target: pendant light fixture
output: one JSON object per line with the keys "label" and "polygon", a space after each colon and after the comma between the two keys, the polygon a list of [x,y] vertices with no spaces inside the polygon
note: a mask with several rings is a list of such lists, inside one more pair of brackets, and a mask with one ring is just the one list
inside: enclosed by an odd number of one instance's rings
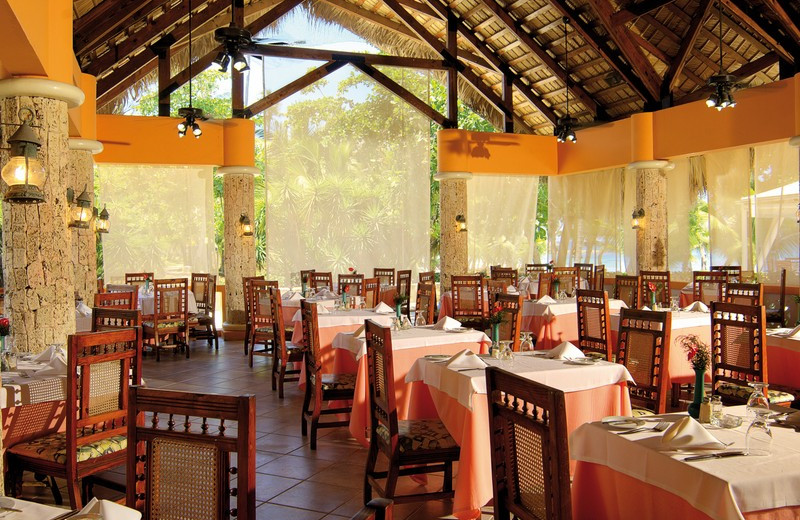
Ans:
{"label": "pendant light fixture", "polygon": [[193,57],[192,50],[192,2],[189,0],[189,20],[188,18],[189,34],[188,50],[189,58],[189,106],[179,109],[179,116],[185,119],[177,125],[178,131],[178,136],[181,138],[185,136],[189,129],[198,140],[202,134],[202,130],[197,122],[205,119],[203,113],[202,109],[196,108],[192,106],[192,61]]}
{"label": "pendant light fixture", "polygon": [[221,27],[215,30],[214,37],[224,48],[217,55],[211,64],[218,72],[226,72],[229,64],[238,72],[243,72],[249,70],[249,66],[240,48],[252,45],[252,40],[251,33],[245,29],[237,26],[235,14],[236,10],[236,0],[232,0],[231,7],[231,23],[226,27]]}
{"label": "pendant light fixture", "polygon": [[719,51],[719,73],[710,77],[707,84],[712,88],[712,92],[706,101],[706,105],[710,108],[715,108],[719,111],[728,107],[735,107],[736,103],[732,95],[732,91],[736,81],[736,77],[730,74],[726,74],[723,69],[723,64],[722,60],[723,56],[723,31],[722,2],[718,1],[719,37],[718,43]]}
{"label": "pendant light fixture", "polygon": [[18,128],[7,140],[9,147],[9,161],[3,168],[1,173],[3,181],[9,186],[3,200],[11,203],[34,204],[44,202],[45,198],[42,190],[46,176],[46,171],[38,155],[38,151],[41,147],[41,142],[30,124],[34,117],[34,112],[29,108],[21,108],[18,115],[21,123]]}
{"label": "pendant light fixture", "polygon": [[559,143],[568,142],[576,143],[577,140],[573,126],[577,121],[569,116],[569,76],[568,53],[567,26],[569,23],[569,17],[563,17],[564,27],[564,38],[565,54],[564,67],[566,74],[565,84],[566,86],[566,116],[558,119],[557,123],[554,129],[554,133]]}

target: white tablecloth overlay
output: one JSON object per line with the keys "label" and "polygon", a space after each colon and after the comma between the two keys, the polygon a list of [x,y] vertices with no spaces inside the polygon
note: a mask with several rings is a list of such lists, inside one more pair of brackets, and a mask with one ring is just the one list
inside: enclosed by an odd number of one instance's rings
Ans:
{"label": "white tablecloth overlay", "polygon": [[0,391],[0,408],[4,408],[50,401],[66,399],[67,383],[67,376],[45,375],[37,376],[34,371],[45,367],[45,364],[27,360],[19,359],[16,372],[2,372],[2,387]]}
{"label": "white tablecloth overlay", "polygon": [[[487,364],[500,367],[526,378],[566,392],[573,392],[587,390],[622,382],[633,382],[632,378],[625,367],[617,363],[601,362],[590,366],[569,364],[563,361],[522,354],[515,354],[513,363],[483,357]],[[446,393],[468,409],[472,408],[472,398],[474,394],[486,394],[485,372],[481,370],[474,370],[459,372],[447,368],[444,363],[436,363],[424,358],[416,360],[405,378],[405,382],[421,381],[437,389]]]}
{"label": "white tablecloth overlay", "polygon": [[[362,310],[341,311],[334,311],[324,314],[318,314],[318,322],[320,328],[334,327],[363,324],[367,319],[371,319],[377,322],[383,326],[391,326],[392,318],[396,316],[394,312],[390,314],[378,314],[371,310]],[[301,310],[297,310],[292,319],[293,322],[302,322]]]}
{"label": "white tablecloth overlay", "polygon": [[[533,300],[525,300],[522,311],[523,316],[543,316],[550,321],[559,315],[577,314],[577,302],[576,298],[570,298],[565,300],[549,304],[545,303],[538,303]],[[622,308],[627,308],[627,306],[622,300],[614,299],[609,299],[609,312],[618,311]]]}
{"label": "white tablecloth overlay", "polygon": [[[427,326],[392,332],[392,346],[393,350],[420,348],[457,343],[476,343],[485,342],[490,343],[491,341],[485,333],[478,331],[456,333],[432,329],[432,326]],[[347,349],[355,355],[358,361],[366,352],[366,341],[364,337],[358,338],[354,337],[353,333],[338,333],[332,343],[333,348]]]}
{"label": "white tablecloth overlay", "polygon": [[[341,301],[340,298],[316,299],[311,298],[307,301],[314,301],[320,304],[329,309],[334,308],[337,301]],[[299,299],[297,300],[282,300],[282,306],[287,307],[300,308],[300,303],[305,299]]]}
{"label": "white tablecloth overlay", "polygon": [[[588,423],[581,426],[570,436],[569,449],[571,459],[604,465],[614,470],[670,492],[684,499],[695,508],[715,519],[743,519],[742,513],[800,505],[800,446],[798,434],[791,429],[776,427],[772,428],[774,437],[771,456],[734,457],[691,462],[681,461],[689,453],[659,452],[661,433],[649,432],[620,436],[599,423]],[[745,420],[742,426],[729,430],[714,428],[709,431],[722,442],[735,442],[727,450],[745,450],[745,436],[749,422]],[[742,416],[746,415],[744,406],[725,408],[725,413]],[[665,420],[674,421],[686,416],[678,413],[665,416]],[[651,425],[660,419],[649,417]]]}
{"label": "white tablecloth overlay", "polygon": [[[711,321],[711,317],[710,313],[692,312],[682,311],[671,312],[672,316],[672,322],[671,329],[673,331],[687,328],[704,327],[710,327]],[[619,331],[619,315],[611,315],[610,322],[612,330]]]}
{"label": "white tablecloth overlay", "polygon": [[10,497],[0,497],[0,506],[16,509],[22,511],[21,513],[7,512],[9,513],[0,513],[1,518],[7,518],[10,520],[51,520],[65,514],[67,510],[53,506],[40,504]]}
{"label": "white tablecloth overlay", "polygon": [[800,352],[800,334],[790,338],[780,336],[779,334],[788,332],[793,329],[784,328],[779,329],[772,329],[767,331],[767,344],[771,347],[777,347],[798,352]]}
{"label": "white tablecloth overlay", "polygon": [[[138,295],[139,303],[139,308],[143,315],[154,314],[154,293],[147,294],[143,294],[139,291]],[[198,311],[196,300],[193,292],[190,290],[186,292],[188,296],[187,301],[187,309],[190,314],[196,314]]]}

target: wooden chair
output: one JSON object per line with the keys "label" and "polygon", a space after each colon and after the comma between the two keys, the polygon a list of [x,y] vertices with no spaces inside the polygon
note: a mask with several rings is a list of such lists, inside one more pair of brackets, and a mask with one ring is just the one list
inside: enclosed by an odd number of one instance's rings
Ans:
{"label": "wooden chair", "polygon": [[[452,464],[459,460],[460,448],[439,419],[416,420],[398,420],[397,414],[391,333],[390,328],[380,326],[372,320],[366,320],[366,334],[370,413],[370,444],[365,472],[364,489],[364,504],[371,499],[373,488],[382,497],[401,503],[452,498],[454,494],[452,486],[453,472]],[[444,472],[443,486],[441,491],[396,495],[396,488],[398,476]],[[376,467],[379,453],[383,453],[389,461],[387,471],[378,471]]]}
{"label": "wooden chair", "polygon": [[641,280],[640,276],[616,275],[615,280],[614,295],[614,299],[622,300],[626,304],[629,309],[638,309],[640,306],[648,304],[640,301],[641,289]]}
{"label": "wooden chair", "polygon": [[453,318],[459,321],[466,327],[472,327],[482,331],[486,328],[487,308],[486,310],[487,299],[485,295],[486,286],[482,275],[467,275],[465,276],[451,276],[451,283],[453,310]]}
{"label": "wooden chair", "polygon": [[424,317],[426,325],[434,324],[436,319],[435,310],[436,291],[434,283],[421,283],[418,285],[415,311],[417,315],[422,314]]}
{"label": "wooden chair", "polygon": [[[753,390],[747,383],[754,382],[768,383],[766,331],[766,320],[764,307],[715,302],[711,302],[711,315],[712,337],[711,351],[713,364],[712,377],[712,390],[721,396],[725,404],[745,404]],[[787,405],[795,399],[793,395],[775,388],[768,388],[768,396],[770,404],[782,404]]]}
{"label": "wooden chair", "polygon": [[652,302],[651,291],[649,285],[651,282],[656,289],[656,302],[665,307],[671,306],[670,271],[640,271],[639,275],[641,279],[640,284],[641,289],[640,300],[643,305],[648,305]]}
{"label": "wooden chair", "polygon": [[234,517],[238,520],[252,520],[256,519],[255,437],[255,397],[251,395],[219,395],[133,387],[130,391],[128,438],[131,447],[127,455],[127,506],[143,513],[143,520],[166,518],[181,518],[227,520]]}
{"label": "wooden chair", "polygon": [[216,284],[217,276],[208,274],[192,273],[191,284],[191,289],[196,301],[198,312],[194,317],[197,322],[197,327],[193,327],[190,331],[190,335],[196,339],[206,339],[210,348],[212,340],[216,350],[218,350],[218,337],[215,322]]}
{"label": "wooden chair", "polygon": [[[250,312],[249,317],[250,326],[249,346],[249,366],[253,368],[253,359],[255,355],[266,356],[272,356],[274,347],[279,338],[275,335],[274,320],[271,303],[270,290],[274,289],[279,292],[276,281],[252,280],[249,289],[251,298],[249,308]],[[257,344],[263,345],[263,349],[257,350]],[[282,332],[279,337],[286,338]]]}
{"label": "wooden chair", "polygon": [[742,282],[742,271],[741,266],[712,266],[711,271],[725,272],[728,276],[728,282],[738,283]]}
{"label": "wooden chair", "polygon": [[119,292],[97,293],[94,296],[94,307],[134,310],[138,308],[138,302],[137,295],[135,291],[129,292]]}
{"label": "wooden chair", "polygon": [[523,297],[519,295],[505,294],[497,294],[494,298],[495,304],[499,304],[502,308],[504,312],[499,329],[501,341],[512,341],[512,351],[519,352],[523,301]]}
{"label": "wooden chair", "polygon": [[301,289],[303,286],[308,287],[309,287],[310,281],[310,274],[316,271],[313,269],[309,270],[300,270]]}
{"label": "wooden chair", "polygon": [[251,285],[252,281],[259,280],[264,280],[265,276],[253,276],[251,277],[243,277],[242,288],[243,288],[244,310],[245,329],[244,346],[244,354],[248,356],[251,325],[249,320],[250,316],[250,306],[252,302]]}
{"label": "wooden chair", "polygon": [[557,296],[552,294],[553,290],[552,282],[553,280],[553,273],[541,272],[539,276],[537,295],[537,300],[545,296]]}
{"label": "wooden chair", "polygon": [[326,287],[333,292],[333,281],[331,272],[313,272],[309,274],[309,286],[312,290],[317,291],[325,287]]}
{"label": "wooden chair", "polygon": [[[187,342],[188,336],[189,320],[187,307],[188,287],[188,282],[186,278],[178,279],[163,279],[154,281],[154,313],[151,321],[143,321],[143,332],[145,340],[153,340],[153,347],[156,352],[156,360],[160,362],[160,350],[165,348],[176,350],[182,346],[186,351],[186,358],[190,358],[190,350]],[[172,344],[165,343],[170,336],[174,339]]]}
{"label": "wooden chair", "polygon": [[355,516],[351,517],[351,520],[390,520],[391,518],[392,501],[385,499],[373,499],[358,512]]}
{"label": "wooden chair", "polygon": [[[135,328],[73,335],[68,336],[67,375],[67,396],[65,406],[66,432],[54,433],[12,446],[6,451],[12,488],[16,492],[21,491],[22,475],[24,470],[66,479],[70,505],[74,509],[82,509],[81,479],[124,464],[127,444],[128,397],[131,369],[141,352],[141,336]],[[55,500],[60,503],[60,493]]]}
{"label": "wooden chair", "polygon": [[104,293],[134,293],[134,302],[135,300],[134,308],[138,308],[139,304],[138,296],[140,286],[135,284],[108,284]]}
{"label": "wooden chair", "polygon": [[508,520],[512,517],[519,520],[571,520],[571,498],[565,397],[563,392],[495,367],[488,367],[486,371],[487,398],[489,408],[490,446],[493,486],[494,519]]}
{"label": "wooden chair", "polygon": [[378,278],[380,282],[380,285],[395,285],[395,268],[374,268],[373,273],[373,278]]}
{"label": "wooden chair", "polygon": [[594,269],[594,282],[591,288],[599,291],[604,290],[605,286],[605,269],[604,265],[596,265]]}
{"label": "wooden chair", "polygon": [[[580,287],[580,276],[578,267],[555,267],[553,270],[553,282],[558,279],[559,283],[559,291],[563,291],[570,295],[570,294],[574,295],[576,290]],[[553,297],[558,296],[554,294]]]}
{"label": "wooden chair", "polygon": [[593,288],[594,280],[594,265],[587,263],[574,263],[573,266],[578,269],[579,281],[577,287],[579,288],[583,286],[582,281],[586,280],[586,288],[591,290]]}
{"label": "wooden chair", "polygon": [[577,293],[578,347],[586,354],[601,357],[612,362],[612,347],[610,337],[610,329],[608,301],[607,291],[592,291],[579,289]]}
{"label": "wooden chair", "polygon": [[142,376],[142,353],[143,347],[142,316],[140,310],[128,310],[108,308],[92,308],[92,327],[91,332],[98,332],[125,329],[134,329],[138,336],[136,343],[138,348],[136,355],[131,361],[132,375],[131,384],[140,384]]}
{"label": "wooden chair", "polygon": [[125,273],[125,285],[133,285],[144,286],[147,279],[154,281],[154,272],[143,272],[139,273]]}
{"label": "wooden chair", "polygon": [[745,305],[763,305],[763,285],[760,283],[728,283],[725,290],[725,295],[724,302]]}
{"label": "wooden chair", "polygon": [[380,302],[380,293],[381,287],[380,280],[377,278],[364,279],[364,290],[365,306],[367,309],[371,309],[377,306]]}
{"label": "wooden chair", "polygon": [[407,316],[410,321],[410,311],[411,289],[411,282],[412,270],[397,270],[397,282],[396,286],[397,294],[406,296],[406,302],[401,307],[401,312]]}
{"label": "wooden chair", "polygon": [[[278,289],[271,287],[267,290],[269,294],[270,310],[272,316],[274,343],[272,369],[272,391],[278,390],[279,398],[284,399],[284,381],[299,381],[301,372],[299,364],[303,362],[304,351],[302,347],[286,341],[285,335],[281,333],[284,329],[284,321],[282,311],[282,300]],[[298,363],[293,368],[289,368],[289,363]]]}
{"label": "wooden chair", "polygon": [[779,304],[777,309],[770,309],[766,310],[766,315],[767,325],[775,325],[778,327],[785,327],[786,295],[786,270],[785,268],[781,270],[780,283]]}
{"label": "wooden chair", "polygon": [[525,275],[529,277],[533,281],[538,280],[541,274],[550,272],[551,266],[550,264],[532,263],[534,264],[526,264],[525,269]]}
{"label": "wooden chair", "polygon": [[420,272],[418,276],[419,276],[419,282],[420,284],[425,283],[435,283],[435,273],[434,271],[431,271],[427,272]]}
{"label": "wooden chair", "polygon": [[632,308],[624,309],[620,311],[618,338],[617,362],[625,366],[633,378],[636,385],[629,385],[630,397],[636,406],[633,411],[635,416],[650,414],[663,414],[666,410],[666,397],[669,386],[668,367],[670,357],[671,313],[639,310]]}
{"label": "wooden chair", "polygon": [[338,274],[338,290],[340,294],[346,290],[347,294],[354,296],[362,296],[364,292],[364,274]]}
{"label": "wooden chair", "polygon": [[702,302],[709,306],[712,301],[724,302],[724,292],[727,281],[727,273],[720,271],[693,271],[693,300]]}
{"label": "wooden chair", "polygon": [[[329,403],[333,401],[352,401],[354,397],[355,374],[326,374],[322,372],[322,360],[321,356],[318,323],[317,306],[315,302],[301,301],[301,308],[303,335],[306,341],[305,356],[306,382],[304,400],[302,407],[301,426],[301,432],[304,437],[308,435],[308,424],[310,420],[310,448],[316,451],[317,441],[317,429],[324,428],[345,427],[349,425],[349,416],[351,408],[347,405],[337,408],[323,408],[323,403]],[[348,416],[347,420],[321,421],[322,416],[342,414]]]}
{"label": "wooden chair", "polygon": [[105,291],[105,286],[103,278],[97,278],[97,288],[96,286],[97,293],[104,293]]}
{"label": "wooden chair", "polygon": [[488,301],[494,301],[494,296],[500,294],[507,294],[509,285],[507,282],[507,279],[493,280],[485,280],[486,287],[486,291],[488,296]]}
{"label": "wooden chair", "polygon": [[508,285],[512,286],[517,287],[518,281],[518,275],[517,270],[513,268],[499,267],[493,267],[490,276],[491,280],[495,280],[504,281]]}

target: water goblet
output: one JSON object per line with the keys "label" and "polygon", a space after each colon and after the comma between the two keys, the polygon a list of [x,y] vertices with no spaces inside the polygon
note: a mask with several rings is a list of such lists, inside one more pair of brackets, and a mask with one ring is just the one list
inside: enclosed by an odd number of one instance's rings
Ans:
{"label": "water goblet", "polygon": [[768,418],[773,413],[769,410],[757,409],[755,413],[755,417],[746,432],[746,446],[745,453],[749,456],[767,456],[771,454],[773,435],[768,423]]}
{"label": "water goblet", "polygon": [[761,382],[752,382],[748,384],[753,387],[753,391],[747,401],[746,410],[749,417],[763,411],[769,411],[769,401],[766,395],[768,384]]}
{"label": "water goblet", "polygon": [[421,313],[416,313],[415,318],[415,326],[418,327],[422,327],[427,325],[424,313],[419,312]]}

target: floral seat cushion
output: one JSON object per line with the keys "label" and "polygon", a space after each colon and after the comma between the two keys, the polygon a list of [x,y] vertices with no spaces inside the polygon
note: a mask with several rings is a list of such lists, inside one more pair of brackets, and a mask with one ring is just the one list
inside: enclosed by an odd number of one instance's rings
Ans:
{"label": "floral seat cushion", "polygon": [[355,389],[355,384],[356,374],[322,374],[322,390],[340,390]]}
{"label": "floral seat cushion", "polygon": [[[66,464],[66,434],[62,432],[49,435],[28,442],[17,444],[8,450],[16,455],[51,461],[61,464]],[[126,449],[127,445],[127,436],[116,435],[108,438],[98,440],[94,442],[77,446],[77,461],[80,462],[99,457]]]}
{"label": "floral seat cushion", "polygon": [[[398,444],[400,452],[406,452],[454,448],[458,446],[441,421],[434,419],[430,420],[398,420]],[[390,441],[388,429],[382,424],[377,427],[377,433],[381,440],[388,445]]]}
{"label": "floral seat cushion", "polygon": [[[181,328],[184,326],[184,322],[181,320],[177,321],[163,322],[158,323],[158,329],[173,328]],[[142,326],[153,329],[154,325],[154,321],[144,321]]]}
{"label": "floral seat cushion", "polygon": [[261,333],[271,334],[274,332],[272,327],[271,326],[269,327],[258,327],[256,328],[256,332]]}
{"label": "floral seat cushion", "polygon": [[[753,388],[749,386],[738,385],[730,382],[722,382],[717,388],[717,393],[726,396],[737,398],[743,401],[747,401],[749,397],[753,392]],[[768,389],[768,398],[770,403],[774,404],[791,402],[794,401],[794,395],[778,390]]]}

